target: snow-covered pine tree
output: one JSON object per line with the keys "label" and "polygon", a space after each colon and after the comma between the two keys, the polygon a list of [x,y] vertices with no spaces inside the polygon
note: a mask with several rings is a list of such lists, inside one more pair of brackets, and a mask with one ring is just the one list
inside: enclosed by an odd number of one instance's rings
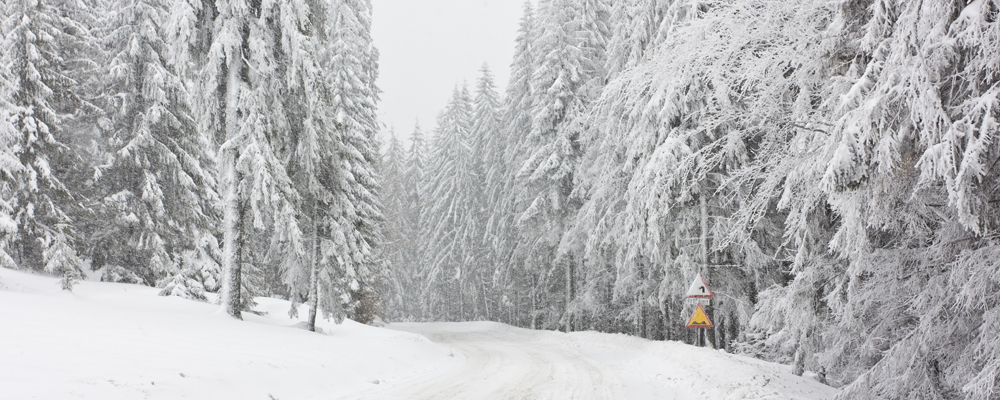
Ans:
{"label": "snow-covered pine tree", "polygon": [[477,288],[471,291],[475,297],[474,307],[476,319],[482,317],[488,320],[496,320],[500,315],[500,299],[502,286],[498,286],[496,280],[497,266],[504,262],[499,239],[506,235],[504,219],[493,211],[500,209],[510,168],[506,161],[507,142],[502,134],[500,108],[502,103],[491,71],[485,63],[480,71],[481,75],[478,81],[474,105],[472,140],[476,170],[480,184],[477,198],[476,211],[478,218],[475,235],[479,241],[475,262],[475,282],[471,285]]}
{"label": "snow-covered pine tree", "polygon": [[408,239],[407,232],[407,224],[405,212],[407,199],[405,175],[406,161],[406,152],[402,143],[396,135],[394,129],[390,129],[388,143],[383,158],[381,174],[384,178],[380,195],[380,201],[383,206],[383,212],[385,220],[384,231],[384,245],[379,248],[379,257],[385,260],[393,272],[392,289],[389,298],[385,299],[389,311],[393,316],[404,315],[403,311],[406,307],[406,292],[410,287],[408,280],[409,276],[404,270],[407,266],[406,252]]}
{"label": "snow-covered pine tree", "polygon": [[[13,209],[9,201],[18,185],[17,180],[25,169],[20,160],[15,154],[13,149],[20,138],[20,133],[13,123],[12,116],[16,114],[16,106],[12,103],[15,86],[9,65],[3,62],[0,66],[0,268],[18,268],[12,255],[11,246],[18,231],[18,226],[13,217]],[[5,36],[6,31],[0,28],[0,34]]]}
{"label": "snow-covered pine tree", "polygon": [[216,239],[213,235],[205,233],[198,240],[196,249],[184,251],[179,258],[179,272],[159,283],[161,287],[160,296],[175,296],[199,300],[206,300],[205,293],[218,291],[220,287],[219,281],[221,264],[223,258]]}
{"label": "snow-covered pine tree", "polygon": [[211,44],[213,31],[212,22],[217,16],[218,11],[213,0],[170,0],[167,6],[168,10],[167,17],[161,27],[166,44],[169,48],[169,59],[167,60],[188,87],[190,92],[197,92],[198,74],[207,59],[208,48]]}
{"label": "snow-covered pine tree", "polygon": [[466,316],[465,286],[469,280],[468,261],[472,258],[472,254],[481,241],[474,235],[477,213],[473,207],[478,183],[475,173],[471,141],[471,129],[472,105],[468,89],[456,87],[445,111],[439,116],[438,127],[433,144],[433,152],[427,175],[427,204],[421,224],[424,237],[428,239],[425,262],[422,273],[425,297],[423,304],[428,314],[447,320],[463,320]]}
{"label": "snow-covered pine tree", "polygon": [[[531,87],[534,94],[531,107],[532,125],[525,147],[530,155],[521,166],[517,174],[519,188],[515,189],[523,205],[519,210],[517,223],[525,232],[522,238],[524,257],[529,264],[527,268],[542,278],[538,282],[554,286],[564,297],[562,310],[552,309],[548,312],[548,325],[560,325],[570,331],[572,323],[569,308],[573,298],[575,270],[579,261],[567,252],[557,259],[560,244],[567,220],[575,213],[578,206],[571,201],[570,195],[573,189],[573,174],[581,150],[578,141],[585,114],[592,99],[589,95],[598,93],[594,86],[595,81],[603,82],[603,75],[599,76],[601,68],[590,57],[603,53],[590,46],[601,41],[593,39],[601,33],[590,31],[586,28],[603,26],[604,21],[587,21],[607,14],[584,9],[582,3],[566,0],[553,0],[540,4],[538,32],[534,45],[537,66],[531,78]],[[563,283],[548,281],[558,276]],[[547,301],[548,307],[555,307],[555,302]]]}
{"label": "snow-covered pine tree", "polygon": [[[347,197],[337,204],[344,216],[352,216],[339,225],[348,241],[346,247],[337,244],[330,254],[342,257],[343,273],[339,289],[348,292],[352,303],[347,305],[346,315],[359,322],[368,323],[377,315],[382,314],[382,300],[391,278],[384,260],[376,258],[375,253],[382,241],[381,225],[384,220],[378,198],[380,187],[379,167],[381,159],[377,136],[380,131],[376,109],[380,92],[376,84],[378,73],[378,53],[371,38],[372,8],[370,0],[343,0],[341,11],[328,18],[336,24],[330,26],[336,35],[330,35],[333,48],[331,63],[334,67],[334,107],[332,111],[342,140],[346,146],[338,156],[349,172],[349,181],[339,189]],[[329,295],[331,301],[338,300]]]}
{"label": "snow-covered pine tree", "polygon": [[[815,119],[829,60],[819,50],[823,25],[815,21],[829,21],[831,14],[824,4],[812,3],[790,7],[781,4],[757,5],[737,3],[705,9],[698,19],[687,21],[651,52],[648,59],[619,74],[608,86],[593,115],[595,128],[585,134],[585,169],[579,170],[579,187],[586,192],[586,202],[575,220],[572,235],[586,237],[586,256],[589,261],[583,296],[595,312],[625,315],[636,322],[636,334],[673,338],[684,334],[681,295],[695,273],[710,271],[713,287],[727,296],[714,302],[717,344],[726,346],[739,337],[751,311],[757,290],[783,280],[773,253],[783,257],[780,225],[783,217],[773,206],[773,199],[757,200],[754,195],[774,192],[772,186],[796,167],[776,166],[799,121]],[[799,61],[802,48],[817,51],[814,61]],[[736,76],[723,71],[741,70]],[[664,322],[650,324],[651,317]]]}
{"label": "snow-covered pine tree", "polygon": [[201,75],[200,105],[204,111],[202,118],[203,130],[214,133],[221,145],[219,151],[220,191],[223,213],[223,271],[220,301],[224,311],[235,318],[241,318],[241,312],[252,307],[254,285],[246,285],[257,279],[251,272],[258,269],[250,255],[250,244],[255,230],[263,230],[268,224],[286,227],[293,235],[298,228],[294,221],[297,196],[278,153],[287,141],[287,114],[284,109],[280,89],[291,84],[302,66],[301,53],[288,53],[288,48],[280,47],[293,37],[282,35],[279,41],[278,31],[286,34],[310,25],[300,11],[308,9],[304,3],[283,1],[271,3],[221,0],[214,4],[216,13],[212,21],[203,21],[211,26],[211,43]]}
{"label": "snow-covered pine tree", "polygon": [[409,320],[425,318],[421,305],[422,293],[421,272],[420,267],[426,250],[421,223],[424,217],[425,181],[425,170],[427,163],[426,145],[422,129],[417,121],[410,136],[410,142],[403,173],[404,196],[402,208],[403,234],[404,239],[401,258],[404,264],[393,267],[393,272],[400,282],[402,287],[403,303],[402,308],[388,310],[398,317]]}
{"label": "snow-covered pine tree", "polygon": [[419,122],[416,122],[412,133],[409,140],[410,144],[406,160],[405,170],[406,180],[409,184],[407,190],[408,201],[412,209],[409,213],[410,219],[412,226],[416,226],[419,222],[419,211],[421,192],[419,183],[423,181],[425,177],[425,171],[428,161],[426,142],[423,131],[420,126]]}
{"label": "snow-covered pine tree", "polygon": [[611,36],[610,24],[611,6],[609,0],[581,0],[581,17],[580,35],[582,39],[581,48],[584,57],[587,61],[586,77],[590,79],[580,91],[592,101],[598,98],[605,85],[607,76],[607,49]]}
{"label": "snow-covered pine tree", "polygon": [[[296,316],[299,302],[303,297],[308,305],[307,329],[313,332],[319,305],[319,281],[322,270],[320,263],[322,205],[333,197],[334,182],[342,173],[335,163],[338,138],[329,111],[332,88],[322,73],[326,55],[323,51],[326,47],[327,38],[326,16],[335,5],[331,3],[305,3],[289,5],[299,11],[308,10],[309,20],[303,21],[291,17],[282,25],[282,49],[292,60],[287,76],[287,93],[282,103],[286,111],[290,129],[286,149],[290,159],[287,166],[288,173],[301,199],[300,204],[281,211],[280,224],[272,232],[269,254],[270,261],[277,264],[285,285],[289,286],[291,302],[290,315]],[[297,10],[287,10],[292,16]]]}
{"label": "snow-covered pine tree", "polygon": [[71,291],[73,286],[83,277],[83,262],[75,250],[70,244],[67,237],[63,232],[69,230],[59,226],[59,231],[53,236],[48,236],[43,239],[42,248],[44,248],[43,257],[45,263],[43,271],[61,277],[61,289]]}
{"label": "snow-covered pine tree", "polygon": [[380,158],[376,136],[379,130],[375,110],[379,92],[375,84],[378,54],[371,41],[371,4],[364,0],[337,0],[321,5],[313,15],[318,72],[314,80],[302,86],[309,106],[301,120],[306,128],[297,140],[292,170],[303,198],[303,219],[307,225],[304,265],[309,269],[297,279],[286,275],[286,280],[292,284],[306,280],[309,303],[308,327],[314,329],[316,317],[321,313],[340,322],[346,316],[366,323],[381,312],[381,299],[391,281],[385,263],[376,256],[381,239],[382,210],[378,199]]}
{"label": "snow-covered pine tree", "polygon": [[491,231],[499,234],[492,245],[494,254],[498,257],[498,285],[505,289],[507,311],[507,322],[523,326],[528,319],[527,314],[534,311],[532,306],[535,295],[535,288],[528,273],[521,268],[525,265],[519,257],[515,257],[517,243],[521,242],[516,225],[518,199],[522,197],[515,187],[516,172],[526,159],[527,137],[531,130],[531,106],[533,97],[531,78],[536,66],[533,45],[537,32],[534,9],[531,1],[525,1],[523,8],[523,13],[515,43],[515,50],[510,69],[510,76],[501,113],[502,127],[501,133],[506,143],[503,163],[507,166],[507,171],[503,177],[501,193],[491,211]]}
{"label": "snow-covered pine tree", "polygon": [[[873,2],[869,5],[848,3],[839,10],[841,26],[861,28],[854,45],[859,54],[837,80],[832,81],[830,122],[805,162],[815,166],[797,179],[818,187],[827,198],[828,208],[836,217],[828,244],[839,261],[832,273],[832,290],[823,298],[838,322],[822,332],[830,339],[827,351],[818,357],[836,382],[849,383],[840,398],[952,398],[987,399],[995,397],[1000,387],[996,378],[1000,365],[996,343],[997,312],[995,267],[996,241],[992,232],[997,228],[997,164],[997,120],[996,36],[985,32],[995,29],[996,1]],[[791,202],[792,213],[809,209]]]}
{"label": "snow-covered pine tree", "polygon": [[107,154],[106,162],[97,169],[97,195],[103,203],[90,226],[90,253],[93,268],[104,268],[102,280],[155,285],[160,280],[179,271],[177,266],[181,252],[195,249],[199,236],[211,227],[217,216],[214,208],[218,201],[207,138],[200,134],[188,101],[189,97],[181,79],[168,63],[169,48],[157,23],[166,17],[169,5],[163,0],[113,1],[98,31],[109,56],[103,93],[109,121],[104,129],[102,150]]}
{"label": "snow-covered pine tree", "polygon": [[76,232],[71,216],[79,203],[74,190],[63,181],[80,163],[70,131],[83,132],[86,128],[81,125],[68,128],[79,121],[72,116],[80,116],[94,111],[82,93],[85,77],[92,76],[94,50],[89,31],[90,18],[88,5],[73,1],[11,1],[4,2],[4,11],[0,31],[4,36],[0,49],[6,77],[4,87],[5,136],[10,135],[12,127],[14,137],[9,146],[20,165],[5,165],[5,172],[14,174],[14,180],[7,184],[3,194],[18,232],[8,238],[14,261],[22,268],[64,272],[64,286],[71,285],[74,272],[82,263],[77,254]]}

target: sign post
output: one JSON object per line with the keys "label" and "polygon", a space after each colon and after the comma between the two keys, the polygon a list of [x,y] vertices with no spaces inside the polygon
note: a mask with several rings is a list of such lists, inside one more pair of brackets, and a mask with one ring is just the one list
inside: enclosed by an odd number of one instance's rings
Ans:
{"label": "sign post", "polygon": [[701,303],[701,299],[710,299],[715,296],[701,274],[699,273],[690,286],[686,294],[686,299],[697,299],[697,307],[695,311],[689,319],[686,325],[687,328],[692,328],[699,329],[698,334],[698,341],[701,342],[705,329],[714,328],[713,324],[704,310]]}

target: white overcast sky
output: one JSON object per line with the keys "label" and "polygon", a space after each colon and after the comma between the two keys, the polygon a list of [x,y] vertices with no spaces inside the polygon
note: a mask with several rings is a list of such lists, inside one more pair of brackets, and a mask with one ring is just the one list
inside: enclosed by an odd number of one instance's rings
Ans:
{"label": "white overcast sky", "polygon": [[382,121],[387,127],[394,127],[397,137],[405,141],[413,131],[414,122],[418,119],[426,135],[436,126],[436,116],[446,105],[456,84],[467,82],[472,94],[483,62],[488,63],[496,79],[498,92],[503,93],[505,89],[524,0],[373,0],[373,35],[375,46],[380,50],[380,73],[378,84],[382,92],[379,114]]}

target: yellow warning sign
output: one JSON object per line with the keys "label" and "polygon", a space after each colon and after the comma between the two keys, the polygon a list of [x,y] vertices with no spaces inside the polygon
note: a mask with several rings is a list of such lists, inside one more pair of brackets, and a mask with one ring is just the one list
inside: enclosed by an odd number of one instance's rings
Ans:
{"label": "yellow warning sign", "polygon": [[714,326],[703,309],[700,302],[696,310],[687,323],[686,328],[710,328],[714,327]]}

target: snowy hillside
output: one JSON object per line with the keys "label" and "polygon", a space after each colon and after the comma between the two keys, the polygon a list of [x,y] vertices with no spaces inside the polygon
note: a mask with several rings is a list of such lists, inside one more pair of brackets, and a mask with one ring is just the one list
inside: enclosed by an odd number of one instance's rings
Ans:
{"label": "snowy hillside", "polygon": [[244,323],[218,312],[220,306],[171,297],[157,297],[158,289],[134,285],[81,282],[71,294],[60,291],[55,279],[5,270],[0,275],[0,361],[0,399],[190,399],[325,399],[384,380],[436,369],[451,361],[446,350],[416,335],[357,324],[349,320],[339,326],[327,321],[318,322],[325,334],[312,333],[295,327],[299,321],[287,319],[288,302],[259,298],[260,310],[269,312],[265,317],[246,313]]}
{"label": "snowy hillside", "polygon": [[157,295],[157,289],[134,285],[82,282],[71,293],[59,290],[59,279],[6,270],[0,272],[0,388],[0,400],[41,399],[206,399],[455,398],[505,398],[518,390],[538,398],[604,398],[645,399],[831,399],[836,390],[790,374],[788,367],[672,342],[654,342],[632,337],[588,332],[570,333],[525,330],[495,323],[397,324],[388,329],[371,327],[348,320],[339,326],[327,321],[319,322],[322,334],[299,330],[300,321],[287,318],[288,302],[258,298],[264,316],[245,314],[243,323],[226,316],[216,305]]}

